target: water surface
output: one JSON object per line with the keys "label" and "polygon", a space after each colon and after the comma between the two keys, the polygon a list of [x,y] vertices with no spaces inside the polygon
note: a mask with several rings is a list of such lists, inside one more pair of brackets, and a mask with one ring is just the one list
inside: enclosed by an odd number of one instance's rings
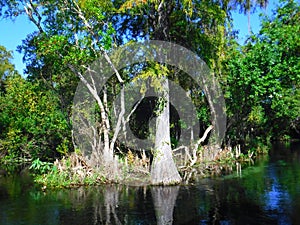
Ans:
{"label": "water surface", "polygon": [[244,224],[300,224],[300,144],[295,143],[287,147],[280,145],[274,146],[269,156],[258,160],[255,165],[243,169],[241,174],[237,174],[211,179],[202,179],[189,186],[161,187],[130,187],[118,185],[111,185],[96,187],[83,187],[78,189],[50,191],[43,192],[33,187],[31,178],[24,172],[0,177],[0,225],[29,224],[27,225],[44,224],[54,225],[99,224]]}

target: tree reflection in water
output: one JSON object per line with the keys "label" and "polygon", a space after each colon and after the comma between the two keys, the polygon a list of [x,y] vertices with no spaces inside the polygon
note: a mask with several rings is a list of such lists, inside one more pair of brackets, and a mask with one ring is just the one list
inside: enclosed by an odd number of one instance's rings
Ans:
{"label": "tree reflection in water", "polygon": [[159,186],[157,187],[153,187],[151,188],[151,192],[153,200],[157,222],[157,225],[169,225],[173,224],[173,212],[177,197],[179,189],[179,186],[173,186],[163,187]]}

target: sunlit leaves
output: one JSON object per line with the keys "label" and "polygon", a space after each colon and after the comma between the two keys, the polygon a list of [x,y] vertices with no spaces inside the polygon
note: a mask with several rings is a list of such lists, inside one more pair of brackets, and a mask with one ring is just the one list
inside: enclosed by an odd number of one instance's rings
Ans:
{"label": "sunlit leaves", "polygon": [[247,121],[255,125],[263,125],[264,119],[265,121],[265,116],[263,107],[260,105],[256,106],[253,106],[250,113],[249,113]]}
{"label": "sunlit leaves", "polygon": [[[150,63],[146,68],[139,73],[139,75],[135,77],[132,81],[135,82],[139,80],[141,80],[145,81],[148,79],[150,79],[150,86],[154,88],[157,92],[163,91],[163,86],[162,88],[161,80],[163,77],[167,77],[169,70],[167,66],[164,66],[158,63]],[[141,91],[140,89],[141,94],[145,94],[147,90],[147,86],[146,88],[144,81],[142,86],[141,87]]]}
{"label": "sunlit leaves", "polygon": [[6,152],[8,158],[25,158],[29,159],[39,157],[47,158],[49,157],[53,157],[58,154],[55,150],[63,143],[64,145],[68,144],[63,142],[63,139],[69,136],[69,132],[68,125],[62,112],[60,112],[57,97],[50,91],[43,90],[38,83],[30,83],[20,76],[16,75],[17,76],[10,76],[5,80],[6,93],[0,97],[1,112],[0,113],[0,123],[5,126],[2,131],[0,143],[0,151]]}
{"label": "sunlit leaves", "polygon": [[124,2],[119,9],[119,12],[125,12],[126,10],[130,10],[134,8],[142,7],[145,3],[146,5],[148,1],[146,0],[128,0]]}
{"label": "sunlit leaves", "polygon": [[[242,127],[237,129],[243,130],[244,134],[251,133],[256,136],[261,136],[272,135],[273,138],[279,138],[285,134],[292,132],[295,127],[299,117],[299,92],[300,78],[299,74],[300,66],[299,56],[300,42],[300,23],[299,10],[299,5],[291,1],[278,9],[272,18],[264,18],[259,35],[251,37],[241,51],[236,49],[229,53],[231,60],[227,65],[230,73],[227,77],[228,90],[226,91],[227,105],[231,116],[236,117],[237,126],[241,126],[241,121],[244,121]],[[256,126],[256,131],[250,133],[250,128]],[[288,17],[285,15],[293,15]]]}
{"label": "sunlit leaves", "polygon": [[5,47],[0,45],[0,79],[2,79],[9,74],[13,72],[14,72],[14,66],[10,61],[12,58],[12,52],[8,51]]}

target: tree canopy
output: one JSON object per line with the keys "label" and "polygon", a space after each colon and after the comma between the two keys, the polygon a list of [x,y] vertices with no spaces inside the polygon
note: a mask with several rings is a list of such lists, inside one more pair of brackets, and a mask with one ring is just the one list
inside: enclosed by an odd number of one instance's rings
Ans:
{"label": "tree canopy", "polygon": [[248,139],[265,138],[277,139],[291,137],[299,137],[299,74],[300,65],[299,58],[299,19],[299,4],[290,1],[277,9],[272,18],[264,17],[262,21],[262,27],[258,35],[252,35],[248,40],[244,46],[240,47],[233,43],[229,52],[230,56],[226,64],[228,70],[224,72],[227,74],[227,87],[226,94],[227,104],[230,114],[229,130],[233,132],[234,136],[238,139],[245,139],[248,135]]}
{"label": "tree canopy", "polygon": [[[128,83],[152,78],[143,88],[142,93],[151,88],[155,89],[159,97],[153,100],[151,107],[146,108],[151,116],[156,118],[155,147],[152,151],[152,170],[156,174],[151,174],[153,183],[166,184],[179,182],[180,178],[171,151],[180,135],[179,129],[189,129],[181,120],[174,121],[174,110],[169,103],[169,79],[181,86],[196,107],[200,130],[199,134],[191,134],[191,145],[185,148],[192,163],[202,154],[205,160],[214,160],[219,154],[221,147],[242,145],[244,151],[256,149],[258,143],[265,143],[270,140],[299,138],[300,122],[299,114],[300,104],[300,63],[299,59],[300,45],[300,25],[299,3],[292,0],[283,1],[271,17],[263,17],[259,34],[252,34],[244,45],[238,45],[231,25],[232,21],[231,11],[238,8],[245,12],[266,6],[267,1],[245,1],[145,0],[78,0],[46,0],[0,0],[0,17],[12,19],[22,14],[26,15],[32,23],[36,25],[36,32],[29,34],[18,49],[24,56],[27,77],[23,78],[15,72],[14,67],[10,62],[12,54],[0,45],[0,73],[1,77],[0,108],[0,155],[9,158],[25,158],[31,160],[37,158],[52,160],[76,149],[80,150],[80,144],[89,144],[94,154],[89,162],[94,166],[103,165],[107,171],[107,176],[115,177],[114,171],[118,170],[118,157],[124,157],[132,150],[117,141],[117,136],[121,129],[126,132],[125,125],[128,121],[124,117],[124,109],[116,113],[114,101],[119,94],[125,102],[122,87]],[[207,144],[201,137],[215,128],[212,105],[216,104],[205,88],[198,85],[180,69],[160,63],[143,62],[118,70],[115,65],[118,59],[111,57],[110,53],[122,45],[154,39],[176,43],[189,49],[199,56],[208,66],[215,81],[220,83],[225,98],[227,118],[227,132],[222,145],[208,148],[209,154],[204,154],[202,145]],[[87,120],[82,120],[88,127],[82,126],[80,132],[92,134],[93,140],[79,143],[74,140],[71,115],[74,95],[78,82],[83,83],[95,101],[95,111],[97,123],[90,127]],[[102,56],[115,74],[101,90],[97,89],[90,65]],[[117,116],[117,129],[112,128],[112,116]],[[142,121],[130,121],[131,126],[137,126]],[[91,72],[89,77],[84,76],[85,71]],[[135,128],[139,134],[145,132]],[[163,165],[165,156],[168,164]],[[133,118],[140,118],[135,113]],[[82,115],[87,112],[82,110]]]}

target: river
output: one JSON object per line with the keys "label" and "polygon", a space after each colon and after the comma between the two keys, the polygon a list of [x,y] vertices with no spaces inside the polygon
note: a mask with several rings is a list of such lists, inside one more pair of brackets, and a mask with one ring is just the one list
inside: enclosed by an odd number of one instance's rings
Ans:
{"label": "river", "polygon": [[186,185],[171,187],[131,187],[119,185],[106,185],[95,187],[82,187],[78,189],[48,191],[44,192],[32,186],[32,180],[27,173],[23,173],[0,177],[0,225],[44,225],[115,224],[243,224],[300,224],[300,143],[293,143],[289,146],[277,144],[273,147],[269,155],[256,160],[255,165],[244,168],[241,173],[236,173],[226,176],[211,179],[200,179],[192,185]]}

